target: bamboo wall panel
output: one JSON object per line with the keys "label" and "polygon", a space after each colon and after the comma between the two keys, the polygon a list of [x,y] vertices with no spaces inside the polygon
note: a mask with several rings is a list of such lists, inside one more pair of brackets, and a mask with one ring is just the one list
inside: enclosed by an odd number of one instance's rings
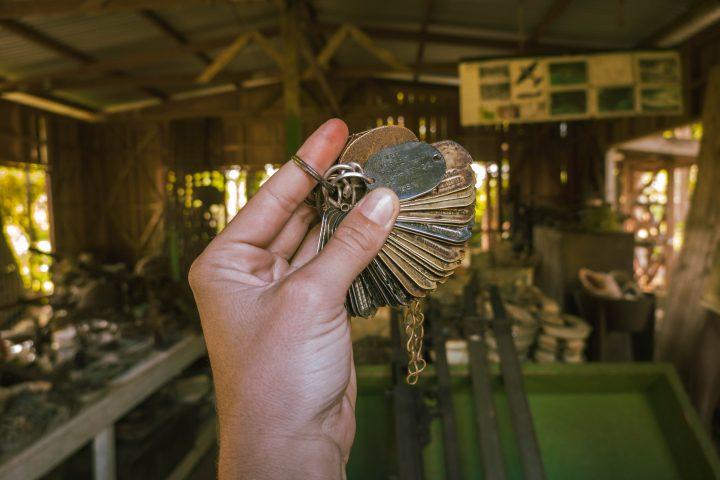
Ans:
{"label": "bamboo wall panel", "polygon": [[84,184],[89,208],[87,221],[88,233],[93,250],[119,260],[135,260],[147,254],[161,251],[164,240],[164,222],[166,166],[169,162],[168,126],[158,123],[135,124],[83,125],[83,162],[87,175]]}
{"label": "bamboo wall panel", "polygon": [[54,250],[64,255],[75,255],[87,249],[89,242],[86,220],[89,212],[89,204],[86,200],[84,184],[86,174],[82,161],[82,154],[80,143],[80,130],[78,122],[58,117],[51,117],[48,123],[48,132],[50,171],[50,186],[54,233]]}

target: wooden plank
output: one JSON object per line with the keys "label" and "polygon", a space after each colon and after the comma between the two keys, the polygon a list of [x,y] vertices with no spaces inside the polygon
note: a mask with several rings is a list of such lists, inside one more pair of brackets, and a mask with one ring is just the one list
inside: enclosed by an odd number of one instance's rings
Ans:
{"label": "wooden plank", "polygon": [[698,171],[696,184],[686,222],[683,245],[671,269],[663,328],[660,332],[659,353],[661,359],[673,361],[686,382],[698,374],[692,369],[706,314],[702,306],[702,297],[709,279],[713,257],[720,243],[720,203],[717,199],[717,187],[720,183],[720,93],[720,66],[714,66],[710,73],[702,116],[703,136],[697,162]]}
{"label": "wooden plank", "polygon": [[376,42],[367,34],[354,25],[347,24],[347,28],[349,33],[354,39],[360,45],[382,62],[393,68],[395,71],[406,72],[410,71],[410,68],[397,58],[391,51],[376,44]]}
{"label": "wooden plank", "polygon": [[308,64],[310,70],[315,77],[325,97],[329,104],[333,114],[339,117],[340,113],[340,107],[337,99],[324,73],[318,64],[309,44],[302,33],[298,30],[297,30],[299,49],[303,57]]}
{"label": "wooden plank", "polygon": [[493,314],[491,325],[496,339],[500,361],[500,367],[512,421],[512,426],[518,448],[525,480],[546,480],[542,457],[540,451],[531,410],[525,390],[523,377],[520,363],[512,335],[511,321],[506,316],[498,287],[493,285],[489,290]]}
{"label": "wooden plank", "polygon": [[[265,53],[279,66],[284,67],[284,58],[282,54],[276,50],[272,43],[268,40],[262,32],[258,30],[253,30],[251,33],[252,37],[258,44]],[[284,46],[287,48],[287,45]]]}
{"label": "wooden plank", "polygon": [[482,337],[486,327],[484,318],[478,315],[477,298],[479,294],[478,287],[477,274],[472,279],[465,287],[464,291],[463,332],[467,342],[469,359],[468,366],[471,382],[473,403],[475,408],[474,417],[480,448],[484,478],[499,480],[505,480],[507,476],[497,418],[497,412],[493,398],[492,382],[490,370],[487,359],[487,352],[484,339]]}
{"label": "wooden plank", "polygon": [[3,99],[20,104],[30,106],[38,109],[88,122],[100,122],[104,120],[104,116],[86,109],[79,108],[54,100],[47,99],[39,96],[21,92],[8,92],[0,95]]}
{"label": "wooden plank", "polygon": [[[509,53],[515,53],[519,51],[518,41],[505,39],[486,31],[470,32],[458,34],[429,31],[425,35],[425,39],[428,44],[441,44],[505,50]],[[558,53],[590,53],[617,48],[612,45],[605,45],[600,42],[595,46],[584,45],[580,46],[573,45],[571,41],[565,42],[542,40],[526,49],[525,53],[539,54]],[[370,25],[357,25],[364,33],[377,40],[392,40],[416,43],[420,41],[422,35],[416,30]],[[322,31],[333,32],[338,28],[339,24],[323,23],[318,26]]]}
{"label": "wooden plank", "polygon": [[68,421],[44,435],[34,443],[22,451],[6,460],[0,467],[0,478],[19,478],[30,480],[43,476],[59,463],[107,428],[134,407],[183,370],[206,352],[203,338],[194,334],[186,337],[165,351],[157,352],[131,369],[113,382],[104,396],[94,403],[86,407]]}
{"label": "wooden plank", "polygon": [[110,425],[93,438],[93,480],[115,480],[117,472],[116,467],[116,461],[115,438],[114,426]]}
{"label": "wooden plank", "polygon": [[[710,17],[714,11],[718,8],[718,2],[715,0],[702,0],[700,4],[692,5],[684,12],[675,18],[666,23],[662,24],[649,35],[637,43],[636,48],[645,48],[657,46],[658,42],[662,42],[666,37],[684,28],[688,25],[703,17]],[[692,33],[688,32],[688,38]]]}
{"label": "wooden plank", "polygon": [[323,48],[317,56],[317,64],[321,67],[326,67],[331,59],[343,42],[347,37],[349,33],[348,29],[346,25],[342,25],[334,32],[328,40]]}
{"label": "wooden plank", "polygon": [[197,78],[195,82],[202,84],[206,84],[215,78],[238,54],[249,42],[251,38],[251,33],[245,33],[236,37],[234,41],[228,46],[218,55],[216,57],[212,63],[205,68]]}

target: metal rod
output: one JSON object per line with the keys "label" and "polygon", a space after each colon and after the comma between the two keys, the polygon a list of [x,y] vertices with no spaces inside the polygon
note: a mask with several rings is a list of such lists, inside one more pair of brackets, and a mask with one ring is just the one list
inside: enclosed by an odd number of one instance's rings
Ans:
{"label": "metal rod", "polygon": [[487,352],[482,337],[484,322],[482,317],[477,314],[476,298],[477,294],[476,282],[474,278],[465,288],[464,331],[468,346],[469,360],[469,366],[472,388],[472,393],[475,409],[475,418],[483,467],[484,478],[496,480],[505,480],[507,476],[497,421],[497,414],[493,398],[491,377],[487,360]]}
{"label": "metal rod", "polygon": [[437,393],[442,427],[444,462],[446,474],[446,480],[458,480],[462,478],[458,438],[452,394],[451,377],[448,364],[445,343],[445,337],[441,317],[438,313],[438,308],[436,302],[431,302],[428,306],[426,321],[429,320],[434,344],[435,358],[435,368],[437,379]]}
{"label": "metal rod", "polygon": [[418,429],[417,398],[417,389],[410,386],[405,381],[406,373],[404,369],[406,359],[399,327],[399,315],[397,309],[391,309],[391,335],[393,346],[393,376],[394,386],[393,391],[396,444],[398,459],[398,480],[423,480],[423,462]]}
{"label": "metal rod", "polygon": [[492,327],[497,343],[501,369],[510,410],[513,430],[517,441],[525,480],[545,480],[545,476],[543,464],[533,423],[532,415],[525,391],[521,368],[511,333],[511,324],[506,315],[497,285],[493,285],[488,288],[493,312]]}

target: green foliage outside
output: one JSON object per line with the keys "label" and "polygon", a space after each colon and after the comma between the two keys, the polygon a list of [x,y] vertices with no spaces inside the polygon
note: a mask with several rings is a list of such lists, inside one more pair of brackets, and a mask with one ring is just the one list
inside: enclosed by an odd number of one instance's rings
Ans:
{"label": "green foliage outside", "polygon": [[52,249],[50,231],[50,218],[46,182],[47,176],[43,167],[29,165],[22,168],[0,166],[0,214],[3,218],[4,234],[16,257],[22,278],[26,288],[39,293],[51,293],[53,288],[50,270],[52,261],[50,257],[41,253],[33,252],[31,248],[49,253]]}

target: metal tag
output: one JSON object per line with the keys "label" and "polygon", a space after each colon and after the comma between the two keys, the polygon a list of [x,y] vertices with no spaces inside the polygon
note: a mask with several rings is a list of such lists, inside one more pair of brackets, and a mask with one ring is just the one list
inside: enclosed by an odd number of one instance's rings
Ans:
{"label": "metal tag", "polygon": [[397,195],[401,201],[418,197],[434,189],[443,178],[446,170],[445,160],[440,152],[432,146],[422,142],[408,142],[388,147],[376,153],[370,157],[365,165],[365,173],[375,180],[369,185],[368,190],[384,187],[392,189]]}

